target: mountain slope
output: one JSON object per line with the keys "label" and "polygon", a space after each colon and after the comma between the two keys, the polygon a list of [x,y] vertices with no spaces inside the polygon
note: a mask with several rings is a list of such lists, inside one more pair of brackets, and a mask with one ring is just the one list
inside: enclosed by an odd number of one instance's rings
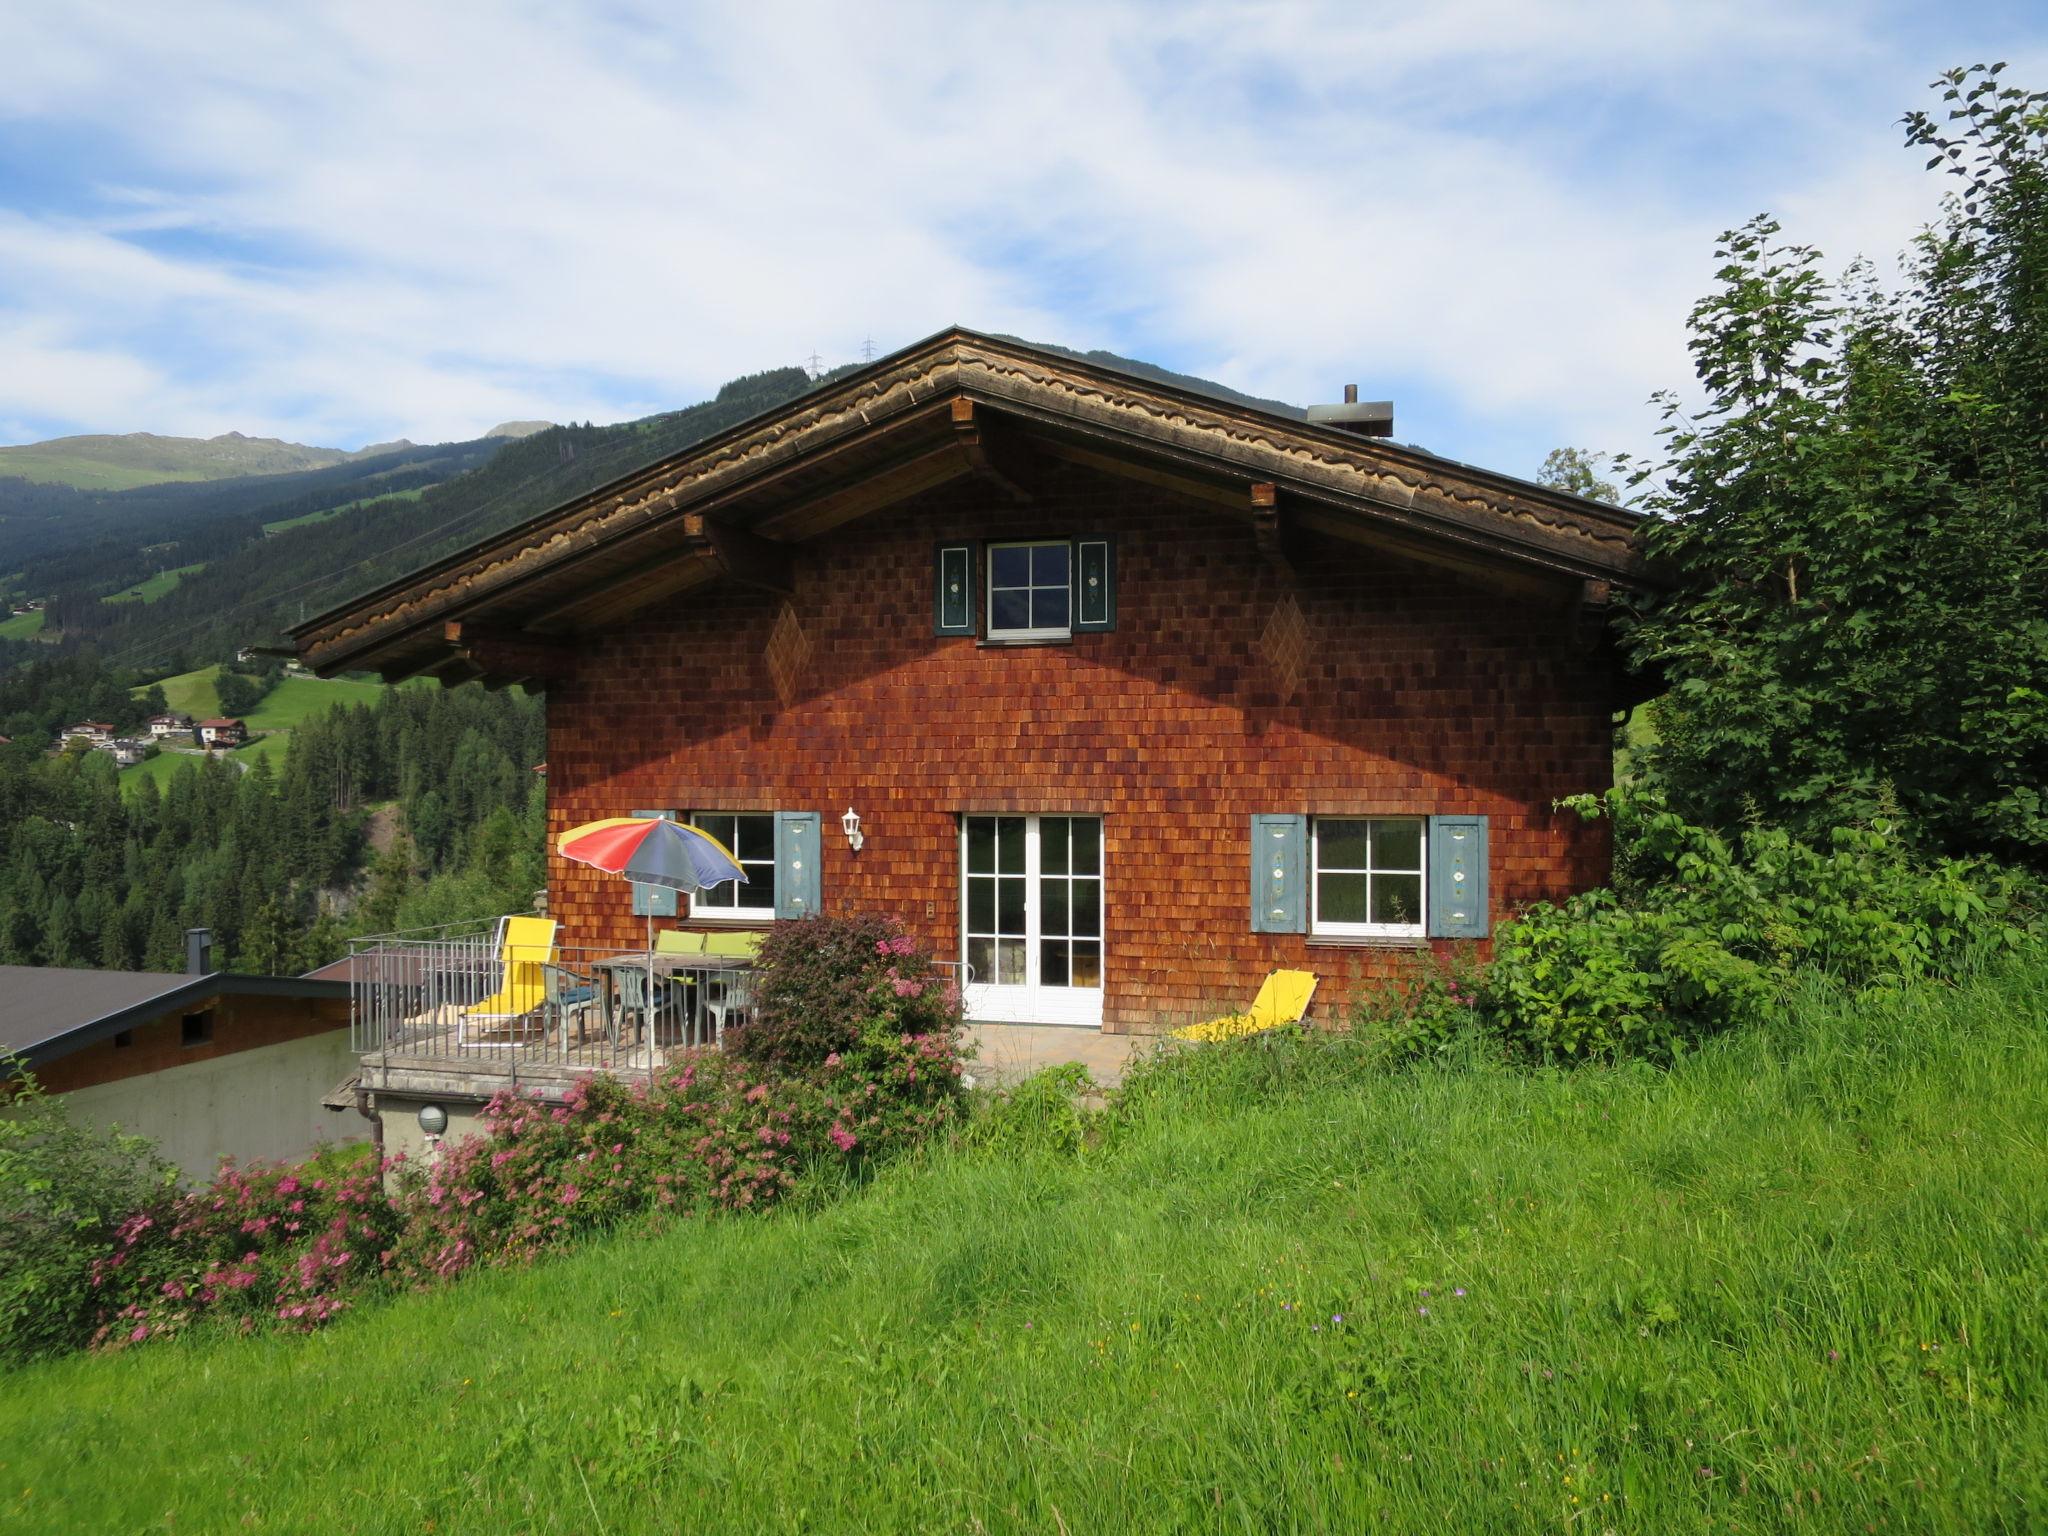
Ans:
{"label": "mountain slope", "polygon": [[[120,490],[172,481],[203,481],[322,468],[358,456],[345,450],[310,446],[229,432],[210,439],[180,438],[139,432],[119,435],[80,435],[0,448],[0,477],[17,477],[37,483],[61,484],[89,490]],[[410,445],[397,442],[361,452],[385,451]]]}

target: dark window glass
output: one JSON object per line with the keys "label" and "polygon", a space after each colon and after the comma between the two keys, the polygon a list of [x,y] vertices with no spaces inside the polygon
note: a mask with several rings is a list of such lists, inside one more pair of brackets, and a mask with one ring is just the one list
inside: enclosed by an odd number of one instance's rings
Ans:
{"label": "dark window glass", "polygon": [[1070,547],[1065,541],[992,547],[989,565],[990,635],[1020,634],[1058,636],[1071,631]]}
{"label": "dark window glass", "polygon": [[184,1015],[181,1020],[181,1044],[188,1047],[211,1042],[213,1035],[213,1016],[210,1010],[197,1013]]}
{"label": "dark window glass", "polygon": [[692,895],[693,910],[706,913],[747,909],[772,912],[776,907],[775,818],[774,813],[730,813],[698,812],[691,817],[691,824],[721,843],[733,855],[747,874],[747,882],[728,881]]}

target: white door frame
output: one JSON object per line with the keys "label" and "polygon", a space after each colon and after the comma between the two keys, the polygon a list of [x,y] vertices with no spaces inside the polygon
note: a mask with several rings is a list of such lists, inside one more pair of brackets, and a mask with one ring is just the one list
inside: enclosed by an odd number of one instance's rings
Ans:
{"label": "white door frame", "polygon": [[967,812],[958,817],[956,833],[958,845],[960,958],[963,976],[967,976],[969,874],[967,824],[974,818],[1025,820],[1025,926],[1026,982],[1021,985],[972,980],[963,987],[964,1014],[969,1021],[1101,1027],[1108,961],[1108,858],[1102,816],[1086,813],[1046,812],[1057,819],[1078,818],[1093,820],[1098,827],[1099,893],[1101,985],[1091,988],[1040,985],[1041,903],[1040,817],[1039,813]]}

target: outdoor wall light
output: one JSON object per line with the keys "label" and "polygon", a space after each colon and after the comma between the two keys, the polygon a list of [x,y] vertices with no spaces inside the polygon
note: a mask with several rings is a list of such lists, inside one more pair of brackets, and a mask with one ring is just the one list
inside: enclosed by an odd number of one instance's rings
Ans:
{"label": "outdoor wall light", "polygon": [[864,836],[860,829],[861,818],[850,806],[841,819],[841,826],[853,851],[858,852],[864,844]]}
{"label": "outdoor wall light", "polygon": [[439,1136],[446,1131],[448,1123],[447,1113],[440,1105],[428,1104],[420,1108],[417,1115],[418,1124],[423,1133],[429,1136]]}

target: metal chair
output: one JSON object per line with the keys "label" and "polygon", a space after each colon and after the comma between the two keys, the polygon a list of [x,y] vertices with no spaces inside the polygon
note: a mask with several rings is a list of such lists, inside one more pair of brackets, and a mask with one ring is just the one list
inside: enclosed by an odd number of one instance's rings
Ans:
{"label": "metal chair", "polygon": [[598,997],[595,979],[555,963],[544,963],[542,967],[548,1028],[563,1044],[567,1045],[567,1026],[573,1016],[577,1026],[577,1037],[579,1044],[587,1038],[587,1014]]}

